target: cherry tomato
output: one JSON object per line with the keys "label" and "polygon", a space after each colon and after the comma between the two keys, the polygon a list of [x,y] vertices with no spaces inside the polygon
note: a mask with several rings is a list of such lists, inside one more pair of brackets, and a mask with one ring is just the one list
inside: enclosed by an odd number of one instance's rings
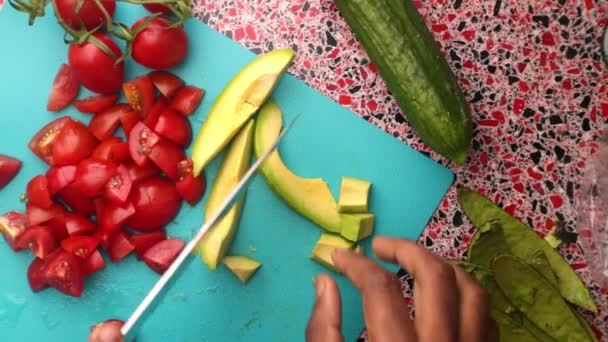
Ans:
{"label": "cherry tomato", "polygon": [[120,96],[116,94],[108,94],[110,95],[105,95],[89,96],[83,99],[74,101],[73,104],[76,108],[78,110],[83,113],[90,114],[98,113],[107,109],[114,105]]}
{"label": "cherry tomato", "polygon": [[131,202],[127,202],[126,204],[120,205],[112,203],[106,203],[103,208],[102,215],[98,218],[98,222],[102,231],[106,233],[110,234],[118,230],[136,213],[136,209]]}
{"label": "cherry tomato", "polygon": [[0,154],[0,190],[6,186],[16,175],[19,171],[21,167],[22,163],[18,160],[9,156]]}
{"label": "cherry tomato", "polygon": [[129,139],[128,139],[130,155],[134,162],[139,166],[145,165],[148,160],[148,156],[153,148],[161,138],[156,133],[140,121],[132,130],[129,135]]}
{"label": "cherry tomato", "polygon": [[125,323],[123,321],[114,319],[110,319],[95,325],[91,327],[91,332],[88,338],[87,342],[113,342],[124,341],[124,338],[121,332],[122,327]]}
{"label": "cherry tomato", "polygon": [[197,87],[191,86],[186,86],[178,91],[173,98],[171,102],[170,107],[185,115],[190,115],[196,110],[203,98],[205,93],[203,89]]}
{"label": "cherry tomato", "polygon": [[94,231],[97,229],[97,225],[91,220],[85,216],[79,214],[73,213],[64,213],[65,226],[68,234],[71,236],[79,235],[89,233]]}
{"label": "cherry tomato", "polygon": [[47,105],[47,111],[57,111],[66,107],[76,98],[79,89],[79,85],[70,66],[66,64],[62,64],[54,80]]}
{"label": "cherry tomato", "polygon": [[76,172],[76,178],[74,183],[86,196],[93,197],[99,194],[109,180],[115,173],[117,168],[116,165],[110,162],[92,159],[85,159],[78,164]]}
{"label": "cherry tomato", "polygon": [[125,136],[128,137],[131,131],[134,127],[140,120],[141,118],[139,113],[135,111],[130,111],[123,113],[123,114],[120,119],[120,122],[122,126],[125,133]]}
{"label": "cherry tomato", "polygon": [[103,197],[109,201],[118,204],[124,204],[128,197],[131,190],[132,185],[132,181],[129,174],[129,170],[123,165],[120,165],[117,169],[117,171],[110,179],[106,185],[104,192]]}
{"label": "cherry tomato", "polygon": [[133,163],[126,165],[129,175],[133,183],[146,178],[159,174],[160,172],[157,167],[150,163],[145,165],[141,167]]}
{"label": "cherry tomato", "polygon": [[179,172],[179,179],[176,183],[176,190],[181,197],[191,205],[195,205],[204,195],[206,187],[206,182],[205,173],[201,172],[197,177],[193,176],[192,170],[193,168],[193,163],[191,159],[181,160],[178,166]]}
{"label": "cherry tomato", "polygon": [[140,181],[134,184],[129,199],[135,209],[135,214],[128,219],[127,225],[132,228],[141,231],[149,231],[159,229],[170,221],[176,215],[179,210],[181,202],[179,197],[172,182],[162,177],[154,176]]}
{"label": "cherry tomato", "polygon": [[85,215],[89,215],[94,213],[95,209],[92,202],[90,198],[85,195],[80,189],[78,184],[71,183],[59,192],[59,196],[65,204],[75,212]]}
{"label": "cherry tomato", "polygon": [[37,225],[30,225],[25,230],[16,240],[17,247],[22,249],[29,248],[32,252],[35,255],[39,258],[44,258],[56,249],[58,246],[57,242],[51,229],[45,226]]}
{"label": "cherry tomato", "polygon": [[64,210],[58,203],[54,203],[48,208],[41,208],[36,206],[29,202],[26,202],[26,208],[27,220],[30,225],[38,225],[42,223],[46,222],[56,217],[60,217],[63,221]]}
{"label": "cherry tomato", "polygon": [[67,116],[63,116],[49,123],[39,130],[31,140],[28,145],[31,151],[37,156],[48,164],[55,165],[52,153],[54,144],[58,136],[64,129],[67,124],[72,122],[71,118]]}
{"label": "cherry tomato", "polygon": [[44,268],[45,264],[44,260],[39,258],[35,258],[30,265],[27,272],[28,282],[33,292],[38,292],[44,289],[49,288],[45,278],[44,272]]}
{"label": "cherry tomato", "polygon": [[[82,23],[87,30],[91,30],[101,25],[105,25],[106,21],[102,12],[93,0],[84,0],[80,9],[77,13],[76,9],[78,5],[78,0],[56,0],[56,14],[60,16],[68,26],[76,30],[82,29]],[[100,2],[110,16],[113,16],[115,11],[116,5],[114,0],[101,0]]]}
{"label": "cherry tomato", "polygon": [[98,220],[101,216],[103,211],[104,205],[105,207],[105,202],[101,197],[97,197],[92,200],[93,205],[95,210],[95,215]]}
{"label": "cherry tomato", "polygon": [[190,123],[188,119],[182,115],[170,109],[163,112],[159,117],[154,129],[157,133],[177,144],[181,146],[187,146],[190,142],[192,133]]}
{"label": "cherry tomato", "polygon": [[74,72],[78,81],[86,88],[98,94],[108,94],[117,92],[120,88],[124,80],[124,62],[115,63],[121,55],[120,47],[109,37],[101,33],[94,33],[92,36],[107,46],[114,56],[107,54],[97,46],[89,41],[79,45],[70,45],[68,52],[68,61]]}
{"label": "cherry tomato", "polygon": [[[135,61],[144,66],[154,69],[162,69],[174,67],[183,61],[187,54],[188,50],[188,38],[182,27],[168,28],[175,22],[165,17],[157,17],[151,21],[148,25],[137,34],[134,39],[132,56]],[[142,18],[133,25],[131,29],[134,30],[147,18]]]}
{"label": "cherry tomato", "polygon": [[111,136],[101,142],[94,151],[91,157],[94,159],[112,162],[116,164],[120,164],[129,161],[130,159],[129,147],[127,142],[123,142],[119,137]]}
{"label": "cherry tomato", "polygon": [[142,117],[150,111],[154,103],[154,87],[150,78],[146,75],[145,75],[124,83],[122,87],[124,93],[132,109],[136,110],[143,114]]}
{"label": "cherry tomato", "polygon": [[172,12],[170,8],[163,4],[159,3],[149,3],[143,5],[149,12],[154,13],[160,13],[171,14]]}
{"label": "cherry tomato", "polygon": [[49,208],[53,203],[49,189],[47,178],[43,175],[38,175],[31,179],[28,183],[26,187],[26,195],[29,201],[33,204],[39,207],[44,208]]}
{"label": "cherry tomato", "polygon": [[180,89],[186,84],[182,79],[175,75],[169,72],[161,70],[156,70],[158,71],[153,71],[148,74],[154,85],[165,98],[170,98]]}
{"label": "cherry tomato", "polygon": [[98,143],[97,139],[90,133],[86,126],[79,121],[71,121],[63,128],[61,132],[56,138],[53,144],[52,153],[53,165],[63,165],[76,164],[85,158],[91,155]]}
{"label": "cherry tomato", "polygon": [[99,271],[105,268],[106,264],[100,252],[96,248],[82,263],[82,272],[85,277],[89,275]]}
{"label": "cherry tomato", "polygon": [[147,250],[154,245],[159,242],[166,239],[166,235],[165,231],[161,229],[162,230],[158,230],[145,233],[136,234],[131,236],[131,241],[134,246],[137,257],[141,259]]}
{"label": "cherry tomato", "polygon": [[160,115],[164,111],[168,108],[168,104],[167,100],[163,97],[159,97],[150,111],[145,115],[143,122],[148,127],[154,128]]}
{"label": "cherry tomato", "polygon": [[67,165],[65,166],[56,166],[52,167],[47,171],[46,176],[48,184],[48,189],[51,195],[54,195],[73,182],[75,178],[76,169],[76,165]]}
{"label": "cherry tomato", "polygon": [[76,236],[70,237],[61,241],[61,245],[63,249],[83,259],[86,259],[95,251],[99,241],[93,237],[84,235],[82,236]]}
{"label": "cherry tomato", "polygon": [[123,113],[131,110],[130,106],[126,104],[118,104],[107,109],[94,115],[90,122],[88,127],[91,132],[97,139],[102,140],[109,138],[114,132],[118,127],[120,123],[120,118],[122,117]]}
{"label": "cherry tomato", "polygon": [[179,239],[167,239],[159,242],[147,250],[143,257],[144,262],[153,270],[162,275],[169,267],[182,250],[185,244],[183,240]]}
{"label": "cherry tomato", "polygon": [[76,297],[80,297],[84,288],[84,278],[81,266],[81,261],[74,255],[62,249],[57,249],[53,254],[49,255],[44,267],[46,281],[50,286],[67,295]]}
{"label": "cherry tomato", "polygon": [[115,263],[121,260],[130,254],[134,249],[134,247],[129,238],[129,236],[126,232],[122,231],[118,231],[112,236],[108,250],[108,254],[112,262]]}
{"label": "cherry tomato", "polygon": [[11,211],[4,214],[0,217],[0,231],[3,235],[5,240],[10,247],[16,252],[22,251],[22,248],[18,248],[15,241],[23,232],[28,224],[27,218],[26,214],[19,212],[15,211]]}
{"label": "cherry tomato", "polygon": [[179,177],[178,165],[180,161],[186,158],[182,148],[169,140],[161,138],[154,146],[148,156],[167,176],[176,181]]}

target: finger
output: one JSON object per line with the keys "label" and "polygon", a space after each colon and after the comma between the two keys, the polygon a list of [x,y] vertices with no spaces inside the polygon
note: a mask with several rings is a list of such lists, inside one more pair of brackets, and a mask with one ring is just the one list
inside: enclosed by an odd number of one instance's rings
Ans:
{"label": "finger", "polygon": [[343,342],[341,330],[341,300],[339,290],[334,280],[327,275],[321,274],[315,279],[315,302],[311,316],[306,331],[306,342]]}
{"label": "finger", "polygon": [[388,262],[397,263],[411,274],[415,280],[414,299],[416,311],[415,326],[420,341],[454,341],[458,339],[459,333],[459,293],[456,282],[454,271],[450,265],[428,251],[407,240],[378,237],[373,242],[373,250],[379,258]]}
{"label": "finger", "polygon": [[415,334],[409,312],[402,295],[398,280],[395,276],[368,258],[357,254],[349,250],[337,249],[332,256],[337,269],[343,273],[361,293],[365,319],[370,341],[415,341]]}
{"label": "finger", "polygon": [[489,341],[495,325],[490,316],[490,310],[489,299],[486,291],[474,280],[458,266],[452,265],[456,277],[456,281],[460,294],[460,340],[474,342]]}

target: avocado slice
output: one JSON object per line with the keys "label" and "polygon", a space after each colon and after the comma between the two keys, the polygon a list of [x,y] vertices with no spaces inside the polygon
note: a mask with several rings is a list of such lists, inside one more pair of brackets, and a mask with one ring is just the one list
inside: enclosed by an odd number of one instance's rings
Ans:
{"label": "avocado slice", "polygon": [[[284,163],[276,149],[260,167],[259,171],[269,186],[286,204],[305,217],[329,231],[339,233],[341,229],[341,219],[336,202],[325,181],[319,178],[312,179],[299,177],[290,170]],[[282,125],[282,114],[279,107],[273,100],[268,100],[260,110],[257,120],[254,137],[254,151],[258,158],[279,136]]]}
{"label": "avocado slice", "polygon": [[[253,142],[254,120],[250,119],[232,142],[219,169],[208,198],[205,208],[205,217],[209,218],[216,212],[228,195],[234,189],[249,166],[251,155]],[[226,253],[233,239],[245,197],[244,193],[218,222],[205,233],[199,242],[198,249],[201,253],[202,260],[212,271],[216,269],[218,264]]]}
{"label": "avocado slice", "polygon": [[228,256],[224,257],[222,261],[239,279],[243,284],[247,283],[248,281],[253,275],[262,265],[261,263],[251,258],[245,256],[235,255],[233,256]]}
{"label": "avocado slice", "polygon": [[194,175],[198,176],[203,169],[237,133],[242,126],[250,119],[269,96],[295,56],[295,52],[290,49],[277,49],[257,57],[240,71],[228,84],[213,104],[205,121],[199,131],[194,143],[192,152],[193,168]]}
{"label": "avocado slice", "polygon": [[339,199],[338,204],[338,208],[341,213],[363,213],[368,212],[368,203],[369,191],[371,186],[371,182],[353,177],[342,177]]}
{"label": "avocado slice", "polygon": [[374,218],[374,214],[368,213],[362,214],[341,214],[342,224],[341,235],[345,238],[351,241],[356,242],[365,238],[371,235],[373,231]]}
{"label": "avocado slice", "polygon": [[363,247],[345,239],[338,235],[322,233],[311,254],[310,258],[327,268],[335,272],[338,272],[335,267],[332,257],[334,250],[339,248],[346,249],[352,249],[356,254],[364,255]]}

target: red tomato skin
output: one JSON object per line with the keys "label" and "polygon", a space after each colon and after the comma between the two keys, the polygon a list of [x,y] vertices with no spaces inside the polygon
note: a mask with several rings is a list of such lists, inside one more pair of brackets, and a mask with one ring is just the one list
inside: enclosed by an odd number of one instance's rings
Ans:
{"label": "red tomato skin", "polygon": [[67,124],[57,136],[53,144],[52,151],[53,165],[67,165],[76,164],[85,158],[91,155],[98,143],[97,139],[91,134],[85,125],[78,121],[72,121]]}
{"label": "red tomato skin", "polygon": [[84,288],[84,277],[82,273],[81,262],[76,256],[62,249],[57,249],[54,253],[48,256],[48,260],[44,268],[46,281],[50,286],[67,295],[76,297],[80,297]]}
{"label": "red tomato skin", "polygon": [[17,246],[22,249],[29,248],[36,257],[40,258],[44,258],[56,249],[58,246],[57,242],[51,229],[45,226],[37,225],[30,225],[25,230],[16,240]]}
{"label": "red tomato skin", "polygon": [[99,140],[104,140],[110,137],[118,127],[120,123],[120,118],[122,117],[123,113],[131,110],[130,106],[126,104],[118,104],[94,115],[89,123],[88,127],[91,133]]}
{"label": "red tomato skin", "polygon": [[62,64],[53,82],[51,92],[47,104],[47,111],[58,111],[68,106],[77,96],[79,89],[79,84],[70,66],[66,64]]}
{"label": "red tomato skin", "polygon": [[[78,31],[81,27],[80,19],[87,30],[91,30],[100,25],[105,24],[106,21],[102,12],[97,6],[93,0],[84,0],[83,4],[78,13],[75,11],[78,1],[76,0],[56,0],[57,9],[56,13],[64,20],[67,25]],[[110,16],[114,15],[116,7],[115,0],[101,0],[101,3]]]}
{"label": "red tomato skin", "polygon": [[117,231],[110,240],[110,244],[108,250],[108,254],[112,262],[115,263],[121,260],[130,254],[134,249],[134,247],[129,238],[129,236],[126,232],[122,231]]}
{"label": "red tomato skin", "polygon": [[0,190],[10,183],[12,179],[16,176],[20,169],[22,164],[21,161],[18,160],[9,156],[0,154]]}
{"label": "red tomato skin", "polygon": [[88,276],[105,268],[106,264],[100,252],[97,249],[91,253],[82,263],[82,268],[83,276]]}
{"label": "red tomato skin", "polygon": [[35,258],[32,262],[28,268],[27,275],[29,285],[33,292],[38,292],[47,288],[49,288],[45,278],[44,272],[44,268],[45,264],[44,260],[39,258]]}
{"label": "red tomato skin", "polygon": [[155,175],[159,175],[160,171],[157,167],[150,163],[145,165],[142,168],[134,163],[131,163],[126,165],[129,175],[133,183],[138,181]]}
{"label": "red tomato skin", "polygon": [[35,134],[30,141],[28,145],[29,149],[42,160],[51,166],[55,164],[53,157],[53,147],[57,138],[64,130],[67,125],[72,123],[72,119],[68,116],[64,116],[54,120],[46,125]]}
{"label": "red tomato skin", "polygon": [[93,214],[95,212],[95,208],[90,198],[85,195],[80,189],[78,185],[72,182],[58,193],[59,196],[65,204],[75,212],[80,214],[87,215]]}
{"label": "red tomato skin", "polygon": [[64,209],[60,204],[54,203],[48,208],[41,208],[36,206],[29,202],[26,202],[26,209],[27,221],[29,225],[38,225],[42,223],[46,222],[54,218],[59,218],[63,221]]}
{"label": "red tomato skin", "polygon": [[77,100],[72,103],[76,109],[82,113],[91,114],[98,113],[107,109],[111,107],[115,104],[119,97],[119,95],[115,94],[104,95],[90,96],[80,100]]}
{"label": "red tomato skin", "polygon": [[48,184],[48,189],[51,195],[54,195],[67,186],[73,182],[75,178],[76,165],[67,165],[65,166],[56,166],[52,167],[47,171],[46,176]]}
{"label": "red tomato skin", "polygon": [[26,187],[26,195],[29,201],[33,204],[37,206],[45,209],[50,207],[53,203],[49,189],[47,178],[43,175],[38,175],[33,178],[28,183]]}
{"label": "red tomato skin", "polygon": [[[138,33],[134,39],[132,56],[135,61],[144,66],[154,69],[164,69],[173,67],[181,63],[185,58],[187,54],[189,45],[187,36],[183,28],[179,27],[168,29],[171,24],[167,24],[164,19],[171,23],[174,22],[165,17],[160,17],[152,20],[149,25]],[[132,28],[134,30],[147,18],[142,18],[133,25]]]}
{"label": "red tomato skin", "polygon": [[163,96],[169,99],[172,98],[175,93],[183,87],[184,87],[185,83],[182,79],[175,75],[167,71],[160,70],[156,70],[149,73],[148,75],[152,81],[154,85],[159,91]]}
{"label": "red tomato skin", "polygon": [[143,5],[149,12],[154,13],[158,13],[171,14],[172,12],[170,8],[163,4],[157,3],[148,3],[150,4],[145,4]]}
{"label": "red tomato skin", "polygon": [[188,175],[180,179],[176,184],[176,190],[179,194],[181,198],[191,205],[196,205],[202,198],[205,192],[206,188],[206,183],[205,174],[201,173],[199,176],[195,177],[191,174]]}
{"label": "red tomato skin", "polygon": [[128,143],[124,142],[118,137],[112,136],[102,141],[97,147],[92,154],[91,158],[94,159],[112,162],[116,164],[121,164],[130,160],[130,155],[129,150]]}
{"label": "red tomato skin", "polygon": [[79,214],[73,213],[64,213],[65,226],[68,234],[71,236],[79,235],[93,232],[97,229],[97,225],[91,220],[85,216]]}
{"label": "red tomato skin", "polygon": [[23,233],[28,225],[28,222],[26,214],[19,212],[15,211],[11,211],[4,214],[0,216],[0,231],[8,245],[14,250],[12,251],[18,252],[22,250],[22,248],[17,247],[15,240]]}
{"label": "red tomato skin", "polygon": [[131,134],[130,133],[135,126],[140,120],[141,118],[139,113],[135,111],[130,111],[123,113],[123,114],[120,119],[121,126],[122,126],[125,133],[126,138],[127,137]]}
{"label": "red tomato skin", "polygon": [[157,243],[161,241],[166,239],[166,232],[162,229],[158,230],[145,233],[136,234],[131,236],[131,241],[134,246],[137,257],[141,259],[147,250]]}
{"label": "red tomato skin", "polygon": [[152,149],[148,156],[170,179],[177,180],[179,177],[179,172],[178,168],[179,162],[186,158],[182,148],[169,140],[161,138]]}
{"label": "red tomato skin", "polygon": [[144,166],[148,160],[148,156],[152,149],[158,142],[160,138],[155,132],[143,123],[139,122],[132,130],[129,135],[128,144],[129,142],[129,149],[132,160],[139,166]]}
{"label": "red tomato skin", "polygon": [[184,115],[190,115],[197,109],[205,94],[204,90],[200,88],[192,86],[186,86],[181,89],[176,93],[171,102],[170,107],[176,110]]}
{"label": "red tomato skin", "polygon": [[159,274],[163,274],[167,270],[186,244],[182,239],[166,239],[156,244],[147,250],[143,257],[144,262],[153,270]]}
{"label": "red tomato skin", "polygon": [[172,220],[179,210],[181,201],[172,182],[165,178],[156,176],[141,180],[133,185],[129,198],[135,209],[135,214],[128,219],[127,225],[132,228],[139,231],[152,231],[160,228]]}
{"label": "red tomato skin", "polygon": [[117,92],[120,88],[124,80],[124,62],[115,63],[116,59],[121,56],[121,51],[117,44],[108,36],[100,33],[94,33],[93,36],[105,44],[115,56],[109,55],[92,43],[86,42],[80,45],[71,45],[68,50],[68,61],[74,72],[78,81],[86,88],[98,94],[109,94]]}
{"label": "red tomato skin", "polygon": [[187,146],[190,143],[192,135],[192,131],[189,120],[187,118],[173,110],[168,109],[161,113],[154,128],[155,131],[162,136],[183,147]]}
{"label": "red tomato skin", "polygon": [[64,239],[61,243],[61,247],[68,252],[69,252],[82,259],[87,259],[92,253],[96,251],[96,248],[99,242],[96,238],[89,236],[81,235],[83,236],[75,236]]}
{"label": "red tomato skin", "polygon": [[113,175],[107,183],[104,192],[103,197],[109,201],[118,204],[124,204],[127,200],[132,187],[132,181],[130,177],[128,169],[124,165],[120,165],[117,169],[116,173]]}
{"label": "red tomato skin", "polygon": [[125,82],[122,86],[123,91],[132,109],[141,113],[143,118],[148,113],[154,104],[155,97],[154,90],[154,86],[150,78],[146,75]]}
{"label": "red tomato skin", "polygon": [[93,197],[101,193],[101,192],[110,178],[115,174],[117,168],[115,164],[110,162],[92,159],[85,159],[78,164],[76,172],[76,178],[73,184],[79,188],[86,196]]}
{"label": "red tomato skin", "polygon": [[145,125],[153,129],[157,123],[158,119],[162,112],[163,112],[168,108],[168,104],[167,100],[163,97],[159,97],[149,112],[145,116],[143,122]]}
{"label": "red tomato skin", "polygon": [[100,226],[102,232],[106,233],[109,235],[120,229],[128,220],[131,217],[136,213],[136,209],[130,201],[122,205],[118,205],[113,203],[105,203],[103,208],[102,215],[98,218],[98,222]]}

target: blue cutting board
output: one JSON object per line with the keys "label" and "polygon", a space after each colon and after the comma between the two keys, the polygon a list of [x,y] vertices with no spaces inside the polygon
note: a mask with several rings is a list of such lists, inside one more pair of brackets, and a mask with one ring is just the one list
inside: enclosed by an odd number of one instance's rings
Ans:
{"label": "blue cutting board", "polygon": [[[296,341],[302,339],[313,301],[313,277],[326,270],[307,258],[322,230],[285,206],[258,176],[250,185],[240,225],[230,252],[247,255],[250,245],[257,250],[251,255],[264,265],[245,287],[223,266],[213,274],[196,258],[187,261],[170,288],[140,327],[137,341]],[[376,215],[376,233],[413,239],[418,237],[453,180],[452,173],[289,75],[281,81],[273,96],[281,106],[287,120],[297,114],[302,116],[280,146],[284,160],[297,174],[308,177],[323,177],[337,197],[341,175],[346,175],[372,180],[371,209]],[[91,324],[110,318],[126,319],[159,277],[133,256],[117,264],[108,263],[107,269],[87,278],[84,295],[80,298],[69,298],[52,289],[35,294],[29,290],[25,272],[32,258],[30,251],[14,254],[0,238],[0,341],[85,341]],[[60,64],[66,61],[66,47],[62,41],[62,32],[55,22],[52,12],[28,28],[26,16],[7,6],[0,14],[0,32],[3,47],[0,56],[0,152],[23,160],[23,168],[11,184],[0,192],[0,212],[25,209],[19,198],[31,176],[46,172],[47,166],[26,149],[29,139],[46,123],[60,115],[68,114],[87,123],[90,118],[69,108],[58,114],[45,112],[46,101],[53,78]],[[199,110],[190,118],[194,130],[198,130],[214,99],[233,75],[254,57],[253,53],[196,20],[190,20],[186,26],[191,45],[187,61],[172,71],[190,83],[206,88],[207,94]],[[359,294],[345,278],[337,276],[343,302],[344,332],[347,341],[353,341],[364,326]],[[203,202],[193,207],[184,205],[175,221],[166,228],[171,236],[189,239],[203,221]],[[119,4],[117,19],[129,25],[148,12],[136,6]],[[146,70],[130,61],[127,65],[127,77],[141,76]],[[218,157],[206,171],[212,181],[220,161]],[[371,252],[370,240],[364,246]]]}

